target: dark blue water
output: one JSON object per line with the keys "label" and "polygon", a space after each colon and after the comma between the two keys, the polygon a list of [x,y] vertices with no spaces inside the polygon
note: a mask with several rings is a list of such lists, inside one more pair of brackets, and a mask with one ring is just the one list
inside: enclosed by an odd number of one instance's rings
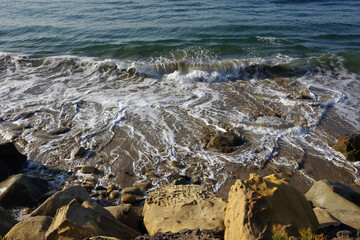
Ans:
{"label": "dark blue water", "polygon": [[44,56],[69,54],[79,56],[94,56],[103,58],[136,59],[146,57],[165,56],[174,51],[201,47],[215,55],[226,57],[268,56],[279,53],[291,56],[309,56],[326,53],[347,54],[358,54],[360,50],[360,2],[356,0],[324,0],[302,1],[294,0],[252,1],[248,0],[236,1],[218,1],[212,0],[204,2],[198,1],[145,1],[141,0],[125,1],[83,1],[17,1],[0,1],[0,51]]}

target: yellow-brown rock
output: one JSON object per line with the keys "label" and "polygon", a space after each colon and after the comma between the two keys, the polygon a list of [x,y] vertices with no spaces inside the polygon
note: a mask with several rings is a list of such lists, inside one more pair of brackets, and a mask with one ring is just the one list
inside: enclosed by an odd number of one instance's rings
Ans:
{"label": "yellow-brown rock", "polygon": [[225,239],[231,240],[236,239],[252,240],[253,239],[271,239],[275,232],[282,237],[297,236],[299,228],[310,228],[315,231],[319,223],[310,204],[303,195],[303,194],[289,184],[283,179],[278,178],[275,174],[263,177],[251,173],[248,181],[237,180],[231,188],[229,195],[229,201],[227,205],[225,217]]}
{"label": "yellow-brown rock", "polygon": [[144,223],[149,235],[153,235],[157,232],[165,232],[169,231],[173,232],[177,232],[183,229],[193,229],[197,228],[201,229],[224,229],[224,216],[226,204],[223,200],[214,196],[214,194],[206,190],[203,186],[193,185],[167,185],[150,193],[146,201],[143,209]]}

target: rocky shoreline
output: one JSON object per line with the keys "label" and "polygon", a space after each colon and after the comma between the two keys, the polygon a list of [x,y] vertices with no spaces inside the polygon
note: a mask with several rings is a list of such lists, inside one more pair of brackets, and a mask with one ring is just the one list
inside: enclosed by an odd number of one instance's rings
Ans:
{"label": "rocky shoreline", "polygon": [[[121,188],[114,184],[105,185],[97,181],[97,176],[102,173],[91,165],[73,170],[77,174],[65,175],[71,184],[55,187],[48,184],[49,180],[30,175],[22,170],[27,160],[26,156],[19,153],[13,143],[0,144],[0,234],[9,239],[289,239],[304,239],[299,230],[311,231],[315,239],[360,239],[360,193],[349,186],[333,181],[321,180],[314,184],[305,195],[289,182],[284,174],[270,174],[264,177],[251,172],[248,179],[240,176],[233,180],[230,189],[227,193],[213,194],[211,189],[207,188],[206,179],[201,182],[183,175],[169,176],[168,183],[154,190],[150,181],[138,182],[131,187]],[[352,161],[359,161],[360,138],[357,134],[339,138],[334,148]],[[158,177],[149,171],[146,176],[150,179]],[[207,143],[213,148],[217,145],[210,139]],[[60,174],[58,170],[50,169],[55,174]],[[112,174],[105,177],[111,180]],[[220,137],[217,141],[222,144]],[[253,169],[247,169],[250,173]],[[81,178],[75,176],[80,174]]]}

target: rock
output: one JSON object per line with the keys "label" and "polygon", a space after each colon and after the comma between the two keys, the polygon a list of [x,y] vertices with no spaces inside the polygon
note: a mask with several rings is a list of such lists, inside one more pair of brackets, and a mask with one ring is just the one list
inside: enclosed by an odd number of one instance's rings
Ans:
{"label": "rock", "polygon": [[145,176],[149,178],[150,179],[155,178],[159,178],[159,176],[152,172],[148,172],[144,174],[146,175]]}
{"label": "rock", "polygon": [[349,187],[343,184],[326,180],[320,180],[310,188],[310,190],[306,193],[305,197],[310,201],[311,201],[314,206],[319,207],[331,209],[340,209],[349,210],[360,211],[360,193],[356,192]]}
{"label": "rock", "polygon": [[99,191],[100,190],[105,190],[107,189],[103,186],[99,185],[95,187],[95,190]]}
{"label": "rock", "polygon": [[314,210],[314,211],[318,219],[320,224],[320,228],[330,226],[337,226],[341,224],[342,223],[347,225],[355,229],[360,229],[360,211],[356,211],[339,209],[324,209],[317,207]]}
{"label": "rock", "polygon": [[202,230],[198,229],[185,229],[175,233],[169,232],[164,233],[160,232],[159,232],[152,236],[146,235],[140,236],[134,239],[137,240],[184,240],[217,240],[223,240],[224,238],[224,230],[212,229],[206,229]]}
{"label": "rock", "polygon": [[83,166],[80,170],[81,173],[86,174],[95,174],[99,173],[99,170],[97,168],[90,166]]}
{"label": "rock", "polygon": [[37,216],[33,217],[28,217],[26,218],[22,221],[18,223],[7,233],[5,237],[9,239],[17,239],[36,240],[45,239],[45,234],[51,224],[53,219],[52,217],[44,216]]}
{"label": "rock", "polygon": [[136,186],[142,190],[145,191],[151,188],[152,186],[153,185],[149,182],[147,181],[143,181],[145,182],[136,183]]}
{"label": "rock", "polygon": [[182,164],[176,161],[171,161],[170,160],[169,165],[176,168],[183,168],[186,167]]}
{"label": "rock", "polygon": [[88,151],[83,147],[80,147],[76,149],[71,153],[71,158],[73,159],[85,157],[87,155]]}
{"label": "rock", "polygon": [[10,177],[6,180],[0,183],[0,206],[3,206],[4,208],[19,207],[21,206],[32,207],[37,203],[48,190],[48,185],[47,181],[35,176],[30,176],[22,174],[18,174]]}
{"label": "rock", "polygon": [[339,137],[336,144],[333,147],[335,150],[340,152],[350,161],[360,161],[360,135],[354,134],[350,134],[352,135],[343,136]]}
{"label": "rock", "polygon": [[121,239],[113,237],[101,236],[96,236],[94,237],[86,238],[83,240],[121,240]]}
{"label": "rock", "polygon": [[237,180],[231,188],[229,195],[229,201],[227,205],[225,217],[225,239],[271,239],[275,233],[285,238],[299,235],[299,229],[308,228],[316,230],[318,226],[318,222],[314,212],[310,204],[300,192],[283,179],[278,178],[275,174],[263,177],[251,173],[248,181]]}
{"label": "rock", "polygon": [[130,204],[120,204],[122,205],[105,207],[105,209],[109,211],[117,220],[137,231],[140,232],[140,222],[139,218],[135,212],[134,207]]}
{"label": "rock", "polygon": [[120,197],[120,193],[117,191],[112,191],[109,195],[109,199],[116,199]]}
{"label": "rock", "polygon": [[20,168],[26,161],[27,157],[23,155],[19,152],[18,151],[14,145],[15,144],[8,142],[10,143],[0,144],[0,181],[2,181],[6,179],[10,174],[11,173]]}
{"label": "rock", "polygon": [[70,131],[71,129],[66,127],[62,127],[62,128],[55,129],[49,132],[50,134],[55,135],[59,135],[64,134]]}
{"label": "rock", "polygon": [[226,204],[223,200],[214,196],[214,194],[206,190],[205,187],[196,185],[169,185],[151,192],[145,202],[143,210],[144,222],[145,226],[148,231],[150,236],[155,234],[157,232],[165,232],[169,231],[173,232],[177,232],[184,228],[193,229],[197,228],[201,229],[224,229],[224,215]]}
{"label": "rock", "polygon": [[72,200],[69,204],[60,208],[57,212],[51,225],[46,233],[46,240],[61,239],[82,239],[95,236],[105,236],[116,237],[120,239],[132,239],[140,235],[139,233],[122,223],[116,220],[108,211],[101,207],[86,201],[81,205],[76,200]]}
{"label": "rock", "polygon": [[2,236],[6,234],[17,222],[17,221],[13,219],[9,213],[4,208],[0,207],[0,236]]}
{"label": "rock", "polygon": [[107,186],[107,190],[114,191],[112,190],[117,190],[118,188],[113,184],[111,184]]}
{"label": "rock", "polygon": [[122,195],[121,199],[121,203],[128,204],[135,204],[137,200],[135,196],[128,194],[124,194],[126,195]]}
{"label": "rock", "polygon": [[231,131],[223,133],[223,132],[207,136],[203,141],[203,142],[205,149],[212,151],[215,151],[227,153],[233,152],[237,147],[242,145],[246,142],[242,137],[240,134],[235,131]]}
{"label": "rock", "polygon": [[127,187],[122,190],[122,194],[128,194],[135,195],[139,195],[141,194],[141,190],[137,187]]}
{"label": "rock", "polygon": [[204,182],[207,183],[212,184],[216,184],[216,180],[211,178],[206,178],[208,177],[204,178]]}
{"label": "rock", "polygon": [[113,174],[109,173],[110,174],[106,174],[105,178],[107,179],[111,179],[115,177]]}
{"label": "rock", "polygon": [[74,199],[75,199],[80,202],[87,201],[91,201],[91,199],[88,193],[82,187],[77,185],[78,186],[71,186],[63,190],[56,193],[49,198],[30,214],[31,217],[40,215],[54,217],[56,213],[57,209],[68,204],[69,203]]}

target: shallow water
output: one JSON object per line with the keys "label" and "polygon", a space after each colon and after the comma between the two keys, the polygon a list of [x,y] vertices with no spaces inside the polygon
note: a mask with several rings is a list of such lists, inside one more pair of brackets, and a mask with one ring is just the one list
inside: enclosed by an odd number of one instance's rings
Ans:
{"label": "shallow water", "polygon": [[[304,174],[310,182],[317,178],[302,170],[305,158],[312,154],[348,170],[355,180],[358,176],[359,163],[348,163],[342,155],[331,149],[335,136],[319,129],[324,119],[340,116],[341,123],[346,122],[348,131],[359,132],[360,126],[359,94],[360,30],[358,12],[360,5],[358,1],[289,1],[211,1],[204,4],[197,1],[125,1],[104,1],[100,3],[93,1],[28,1],[0,2],[0,115],[1,137],[7,140],[15,139],[25,150],[31,160],[66,170],[83,165],[93,165],[108,173],[112,172],[119,178],[125,173],[140,181],[146,171],[152,171],[161,176],[160,180],[175,172],[195,177],[216,179],[215,189],[219,189],[230,175],[226,166],[235,162],[240,167],[252,165],[261,168],[270,162],[287,167]],[[248,141],[231,153],[213,152],[204,148],[201,141],[209,133],[225,132],[233,129],[237,131]],[[73,152],[81,146],[87,150],[85,156],[76,159]],[[186,168],[179,169],[170,166],[169,161],[180,161]]]}

